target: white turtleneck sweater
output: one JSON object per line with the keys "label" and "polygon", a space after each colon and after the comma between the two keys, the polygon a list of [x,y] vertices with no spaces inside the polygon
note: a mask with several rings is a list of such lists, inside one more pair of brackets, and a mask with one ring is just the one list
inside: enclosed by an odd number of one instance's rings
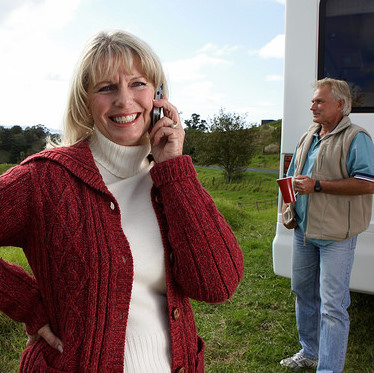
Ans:
{"label": "white turtleneck sweater", "polygon": [[129,373],[156,372],[171,372],[170,335],[167,314],[166,288],[164,258],[164,249],[156,216],[152,206],[151,197],[152,181],[149,172],[152,167],[147,158],[150,151],[149,143],[137,146],[120,146],[110,141],[96,129],[90,139],[90,147],[96,164],[103,178],[104,182],[117,201],[120,207],[122,228],[129,242],[134,264],[134,278],[126,334],[124,372]]}

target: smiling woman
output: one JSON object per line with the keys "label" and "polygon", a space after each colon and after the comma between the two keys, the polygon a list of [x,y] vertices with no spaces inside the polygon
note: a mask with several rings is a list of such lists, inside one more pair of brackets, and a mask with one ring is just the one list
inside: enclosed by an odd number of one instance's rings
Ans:
{"label": "smiling woman", "polygon": [[133,65],[131,73],[126,73],[126,68],[120,68],[116,74],[107,81],[100,81],[93,87],[89,86],[88,91],[88,106],[91,111],[92,118],[97,129],[109,139],[117,144],[130,146],[135,145],[139,145],[144,136],[148,133],[155,89],[152,83],[148,82],[141,72],[140,62],[137,58]]}
{"label": "smiling woman", "polygon": [[[152,109],[155,87],[162,83],[167,95],[167,82],[160,62],[158,58],[147,44],[130,34],[120,33],[114,33],[108,38],[106,34],[102,33],[89,40],[86,46],[81,63],[77,70],[71,89],[67,113],[64,125],[64,130],[61,145],[72,145],[90,136],[94,126],[108,127],[109,123],[118,123],[122,121],[112,119],[126,117],[126,123],[133,115],[142,120],[144,126],[150,123],[150,113]],[[139,140],[147,131],[140,131],[141,135],[137,140]],[[173,113],[175,118],[178,113]],[[107,133],[109,128],[105,128]]]}
{"label": "smiling woman", "polygon": [[[155,88],[162,84],[167,95],[167,85],[160,61],[150,47],[133,35],[119,31],[97,34],[87,44],[73,79],[61,142],[29,158],[0,176],[0,246],[17,246],[23,249],[34,276],[0,258],[0,310],[16,321],[25,323],[29,338],[21,359],[20,372],[50,371],[57,372],[193,372],[204,372],[204,343],[197,334],[189,298],[213,303],[222,302],[232,296],[243,274],[243,257],[234,234],[199,181],[190,157],[182,155],[184,133],[176,107],[169,102],[167,96],[154,101]],[[164,115],[150,127],[152,107],[162,109]]]}

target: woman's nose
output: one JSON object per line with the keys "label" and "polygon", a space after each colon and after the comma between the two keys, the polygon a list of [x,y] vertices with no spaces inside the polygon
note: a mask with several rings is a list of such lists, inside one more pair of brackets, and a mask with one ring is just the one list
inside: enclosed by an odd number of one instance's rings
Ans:
{"label": "woman's nose", "polygon": [[118,89],[117,94],[115,97],[114,104],[118,106],[125,106],[129,104],[133,99],[133,97],[130,90],[129,89],[125,87],[122,87]]}

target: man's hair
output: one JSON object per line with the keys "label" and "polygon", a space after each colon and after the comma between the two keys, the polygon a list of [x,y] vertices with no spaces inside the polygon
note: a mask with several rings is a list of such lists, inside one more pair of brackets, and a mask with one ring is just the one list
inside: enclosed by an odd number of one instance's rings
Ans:
{"label": "man's hair", "polygon": [[314,90],[316,90],[323,86],[328,85],[331,87],[331,93],[334,99],[339,100],[344,100],[344,106],[342,110],[343,116],[347,116],[351,113],[352,102],[350,89],[348,84],[346,81],[329,78],[324,78],[319,80],[315,83]]}

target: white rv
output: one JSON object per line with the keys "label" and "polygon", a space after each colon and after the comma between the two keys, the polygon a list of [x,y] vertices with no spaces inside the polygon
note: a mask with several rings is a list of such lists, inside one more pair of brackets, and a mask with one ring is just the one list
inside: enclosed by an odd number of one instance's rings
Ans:
{"label": "white rv", "polygon": [[[284,81],[284,106],[282,126],[280,176],[284,176],[298,141],[312,122],[312,116],[310,110],[314,81],[324,77],[330,77],[345,80],[350,84],[353,94],[353,108],[350,117],[353,122],[365,128],[374,140],[374,0],[286,0],[285,56]],[[367,230],[359,235],[351,278],[351,291],[374,294],[374,211],[371,222]],[[293,231],[283,228],[281,214],[282,199],[280,195],[279,200],[276,235],[273,242],[273,267],[276,274],[286,277],[291,276],[291,256]]]}

